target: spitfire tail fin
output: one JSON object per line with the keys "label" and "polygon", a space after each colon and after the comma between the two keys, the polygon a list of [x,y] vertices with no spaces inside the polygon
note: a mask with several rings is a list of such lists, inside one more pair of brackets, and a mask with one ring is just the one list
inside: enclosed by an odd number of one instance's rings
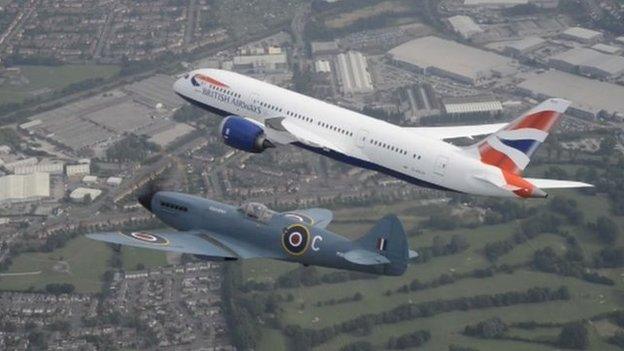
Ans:
{"label": "spitfire tail fin", "polygon": [[387,215],[377,222],[373,228],[367,233],[355,241],[355,242],[361,249],[374,252],[388,259],[390,263],[383,266],[384,274],[393,275],[400,275],[404,273],[407,267],[410,254],[408,247],[406,234],[402,224],[396,215]]}
{"label": "spitfire tail fin", "polygon": [[550,131],[569,106],[570,102],[563,99],[553,98],[545,101],[530,110],[495,133],[490,135],[481,141],[467,148],[466,151],[483,162],[497,167],[514,174],[520,174],[528,164],[532,155],[548,136]]}

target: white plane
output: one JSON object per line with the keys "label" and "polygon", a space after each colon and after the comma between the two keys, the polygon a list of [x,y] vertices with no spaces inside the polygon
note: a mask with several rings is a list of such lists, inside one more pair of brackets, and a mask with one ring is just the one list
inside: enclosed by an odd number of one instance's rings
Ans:
{"label": "white plane", "polygon": [[[189,102],[225,117],[220,126],[220,132],[226,145],[249,152],[258,153],[277,145],[291,144],[349,164],[377,171],[420,186],[463,193],[498,197],[543,198],[548,195],[543,189],[558,188],[588,187],[592,185],[580,182],[544,179],[524,178],[521,174],[530,161],[530,157],[545,139],[553,126],[571,103],[562,99],[548,99],[510,123],[447,127],[401,127],[264,82],[233,72],[214,69],[199,69],[186,74],[174,83],[175,92]],[[472,136],[491,134],[469,147],[458,147],[444,140]]]}

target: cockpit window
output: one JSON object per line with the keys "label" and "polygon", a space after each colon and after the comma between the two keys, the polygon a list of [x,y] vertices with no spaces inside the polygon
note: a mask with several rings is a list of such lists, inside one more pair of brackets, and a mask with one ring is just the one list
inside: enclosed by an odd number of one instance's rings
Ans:
{"label": "cockpit window", "polygon": [[246,216],[254,219],[259,221],[263,223],[267,223],[277,212],[270,210],[265,204],[250,202],[252,203],[246,203],[241,206],[237,209],[246,215]]}

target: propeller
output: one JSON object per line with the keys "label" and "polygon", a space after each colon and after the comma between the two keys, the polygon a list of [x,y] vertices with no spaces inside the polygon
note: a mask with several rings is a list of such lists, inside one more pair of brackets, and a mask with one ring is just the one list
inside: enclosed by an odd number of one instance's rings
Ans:
{"label": "propeller", "polygon": [[155,194],[161,191],[173,191],[178,189],[178,185],[175,181],[168,177],[161,177],[149,181],[138,190],[136,194],[138,202],[146,209],[151,212],[152,200]]}

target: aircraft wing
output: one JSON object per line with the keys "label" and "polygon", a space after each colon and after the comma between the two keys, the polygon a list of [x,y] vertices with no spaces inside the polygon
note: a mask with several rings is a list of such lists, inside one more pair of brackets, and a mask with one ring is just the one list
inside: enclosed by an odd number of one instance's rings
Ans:
{"label": "aircraft wing", "polygon": [[291,120],[281,117],[267,119],[265,122],[265,132],[270,141],[275,141],[282,144],[289,143],[298,141],[302,143],[310,146],[323,148],[345,153],[343,149],[330,140],[320,136]]}
{"label": "aircraft wing", "polygon": [[283,216],[290,217],[298,221],[314,226],[322,228],[326,228],[333,219],[333,214],[331,210],[320,208],[311,208],[309,209],[305,209],[290,211],[286,212],[282,214]]}
{"label": "aircraft wing", "polygon": [[181,232],[164,232],[138,231],[129,233],[115,232],[108,232],[89,234],[85,235],[91,239],[110,243],[157,250],[192,254],[213,257],[236,259],[238,256],[232,252],[216,245],[201,237],[202,232],[195,231]]}
{"label": "aircraft wing", "polygon": [[529,178],[525,178],[526,180],[539,188],[545,189],[568,188],[594,187],[594,185],[582,182],[561,180],[547,179]]}
{"label": "aircraft wing", "polygon": [[407,129],[413,132],[430,138],[443,140],[444,139],[450,139],[464,137],[471,138],[475,136],[485,135],[494,133],[503,128],[508,123],[499,123],[495,124],[488,124],[468,126],[421,127],[412,127]]}

